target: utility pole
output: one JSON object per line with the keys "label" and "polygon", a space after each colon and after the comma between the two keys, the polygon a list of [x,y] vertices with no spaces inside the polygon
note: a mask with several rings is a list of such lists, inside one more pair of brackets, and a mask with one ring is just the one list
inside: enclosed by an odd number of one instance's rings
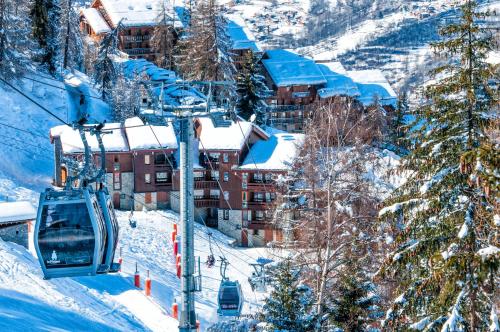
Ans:
{"label": "utility pole", "polygon": [[182,292],[181,301],[181,308],[179,326],[179,332],[191,332],[196,331],[196,321],[194,296],[195,286],[193,277],[195,264],[194,257],[194,190],[193,167],[193,141],[194,137],[193,124],[193,120],[191,111],[186,111],[179,116],[181,128],[180,133],[180,200],[181,238],[181,288]]}

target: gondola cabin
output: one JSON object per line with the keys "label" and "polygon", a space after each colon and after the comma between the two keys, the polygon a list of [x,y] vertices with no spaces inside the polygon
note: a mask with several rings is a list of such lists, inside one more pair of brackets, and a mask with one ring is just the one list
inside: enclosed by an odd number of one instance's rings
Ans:
{"label": "gondola cabin", "polygon": [[244,300],[242,291],[239,282],[235,281],[223,280],[220,285],[218,295],[218,314],[221,316],[240,316],[242,309]]}
{"label": "gondola cabin", "polygon": [[106,259],[106,248],[107,238],[106,224],[96,195],[89,187],[58,191],[49,188],[41,194],[34,237],[34,243],[45,279],[51,278],[94,275],[109,268],[102,264]]}

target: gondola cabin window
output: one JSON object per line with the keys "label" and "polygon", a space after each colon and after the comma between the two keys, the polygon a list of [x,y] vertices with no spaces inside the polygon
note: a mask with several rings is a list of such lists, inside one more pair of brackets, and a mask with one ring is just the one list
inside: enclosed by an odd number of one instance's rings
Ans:
{"label": "gondola cabin window", "polygon": [[92,264],[95,245],[95,236],[86,203],[76,203],[47,205],[43,207],[41,222],[38,235],[40,251],[47,267],[57,268],[58,267],[68,267],[87,266]]}

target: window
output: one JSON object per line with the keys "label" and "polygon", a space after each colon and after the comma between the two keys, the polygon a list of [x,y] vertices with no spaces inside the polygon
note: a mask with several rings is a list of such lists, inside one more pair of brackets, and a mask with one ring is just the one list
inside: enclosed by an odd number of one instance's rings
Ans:
{"label": "window", "polygon": [[263,178],[261,173],[255,173],[253,176],[254,181],[257,182],[262,182]]}
{"label": "window", "polygon": [[257,192],[255,193],[254,193],[253,197],[253,201],[256,202],[263,202],[264,199],[263,194],[264,193]]}
{"label": "window", "polygon": [[116,190],[120,190],[121,188],[121,177],[120,173],[114,173],[113,176],[113,189]]}
{"label": "window", "polygon": [[265,176],[265,181],[267,182],[271,182],[272,180],[272,174],[270,173],[266,173]]}
{"label": "window", "polygon": [[147,165],[151,164],[150,163],[150,155],[144,155],[144,163]]}
{"label": "window", "polygon": [[253,231],[253,235],[255,236],[259,236],[259,230],[258,229],[254,229]]}
{"label": "window", "polygon": [[224,200],[228,201],[229,199],[229,192],[228,191],[224,191]]}
{"label": "window", "polygon": [[152,197],[151,193],[145,193],[145,204],[151,204],[152,202]]}
{"label": "window", "polygon": [[157,165],[163,165],[167,163],[167,159],[166,154],[162,153],[158,153],[160,154],[155,154],[155,158],[154,163]]}
{"label": "window", "polygon": [[198,180],[197,181],[205,179],[204,178],[204,172],[202,171],[195,171],[193,172],[194,176],[194,180]]}
{"label": "window", "polygon": [[224,209],[223,212],[223,219],[225,220],[229,220],[229,211],[228,209]]}
{"label": "window", "polygon": [[115,172],[120,170],[120,164],[116,162],[115,162],[113,166],[113,169]]}
{"label": "window", "polygon": [[268,192],[266,192],[265,195],[266,202],[270,202],[271,200],[271,194]]}
{"label": "window", "polygon": [[163,183],[168,182],[169,178],[169,174],[166,172],[157,172],[156,175],[156,182],[159,183]]}
{"label": "window", "polygon": [[242,173],[242,189],[247,189],[248,173]]}
{"label": "window", "polygon": [[229,172],[224,172],[224,180],[223,178],[224,182],[228,182],[229,180]]}
{"label": "window", "polygon": [[264,220],[264,212],[259,210],[258,210],[256,211],[255,212],[255,220],[260,221]]}
{"label": "window", "polygon": [[211,179],[217,181],[219,180],[219,171],[215,170],[212,170],[211,173]]}
{"label": "window", "polygon": [[145,175],[145,183],[149,184],[150,182],[151,184],[151,174],[147,173]]}
{"label": "window", "polygon": [[211,189],[210,192],[210,198],[215,199],[219,199],[220,195],[220,190],[218,189]]}
{"label": "window", "polygon": [[199,190],[194,190],[194,199],[203,199],[204,197],[204,190],[202,189],[197,189]]}
{"label": "window", "polygon": [[228,156],[227,152],[226,154],[225,152],[223,155],[223,161],[224,163],[228,163],[228,158],[229,160]]}
{"label": "window", "polygon": [[247,201],[247,192],[245,191],[243,192],[242,193],[242,201]]}

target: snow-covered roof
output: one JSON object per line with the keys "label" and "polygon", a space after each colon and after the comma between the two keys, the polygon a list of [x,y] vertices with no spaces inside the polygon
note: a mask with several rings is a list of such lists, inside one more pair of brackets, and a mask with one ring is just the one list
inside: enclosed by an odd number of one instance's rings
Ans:
{"label": "snow-covered roof", "polygon": [[358,71],[349,71],[348,74],[357,85],[360,93],[358,100],[365,105],[369,105],[373,103],[375,96],[378,97],[382,105],[395,105],[397,100],[397,95],[386,78],[380,70],[360,70]]}
{"label": "snow-covered roof", "polygon": [[325,87],[318,90],[319,98],[327,98],[340,95],[355,96],[359,96],[360,94],[356,83],[348,76],[346,71],[340,62],[330,62],[328,63],[323,63],[317,64],[321,71],[327,82]]}
{"label": "snow-covered roof", "polygon": [[[161,2],[165,0],[100,0],[113,25],[117,25],[121,19],[124,26],[151,26],[156,25],[157,20],[161,12]],[[174,27],[183,27],[181,20],[179,18],[177,9],[172,11],[172,4],[170,1],[166,1],[165,6],[167,10],[167,15],[171,18],[166,21],[168,22],[172,22],[172,16],[174,20]]]}
{"label": "snow-covered roof", "polygon": [[174,129],[172,125],[159,126],[151,125],[145,125],[143,121],[138,117],[125,119],[125,130],[131,150],[150,149],[177,149],[178,144]]}
{"label": "snow-covered roof", "polygon": [[253,124],[249,122],[243,121],[236,122],[232,121],[230,127],[215,127],[213,121],[209,118],[204,117],[197,119],[201,125],[200,150],[241,150],[252,133],[253,128]]}
{"label": "snow-covered roof", "polygon": [[86,8],[81,11],[87,22],[91,27],[93,31],[97,34],[106,33],[111,31],[110,27],[108,25],[104,19],[96,8]]}
{"label": "snow-covered roof", "polygon": [[317,65],[313,60],[304,58],[295,53],[284,50],[275,50],[265,53],[269,58],[262,61],[264,66],[271,77],[276,86],[307,85],[312,85],[325,84],[326,80],[323,76]]}
{"label": "snow-covered roof", "polygon": [[269,170],[289,170],[293,161],[298,153],[298,149],[303,142],[304,138],[304,134],[278,133],[273,135],[267,140],[259,140],[252,146],[249,153],[240,167],[240,169]]}
{"label": "snow-covered roof", "polygon": [[252,34],[245,24],[243,20],[239,20],[233,17],[232,19],[228,20],[228,22],[226,30],[229,37],[232,42],[232,50],[244,50],[248,49],[254,52],[259,52],[260,50],[255,41]]}
{"label": "snow-covered roof", "polygon": [[36,219],[37,214],[36,210],[30,202],[24,201],[20,201],[16,202],[4,202],[0,203],[0,223],[5,223],[22,221],[27,220]]}
{"label": "snow-covered roof", "polygon": [[[63,153],[80,153],[84,151],[84,147],[78,130],[66,125],[62,125],[51,128],[50,133],[51,137],[55,137],[59,136],[61,141]],[[119,123],[106,123],[103,129],[106,133],[102,135],[103,143],[106,151],[116,152],[129,151],[126,139]],[[92,151],[96,152],[100,151],[96,136],[86,132],[85,135],[88,143]]]}

